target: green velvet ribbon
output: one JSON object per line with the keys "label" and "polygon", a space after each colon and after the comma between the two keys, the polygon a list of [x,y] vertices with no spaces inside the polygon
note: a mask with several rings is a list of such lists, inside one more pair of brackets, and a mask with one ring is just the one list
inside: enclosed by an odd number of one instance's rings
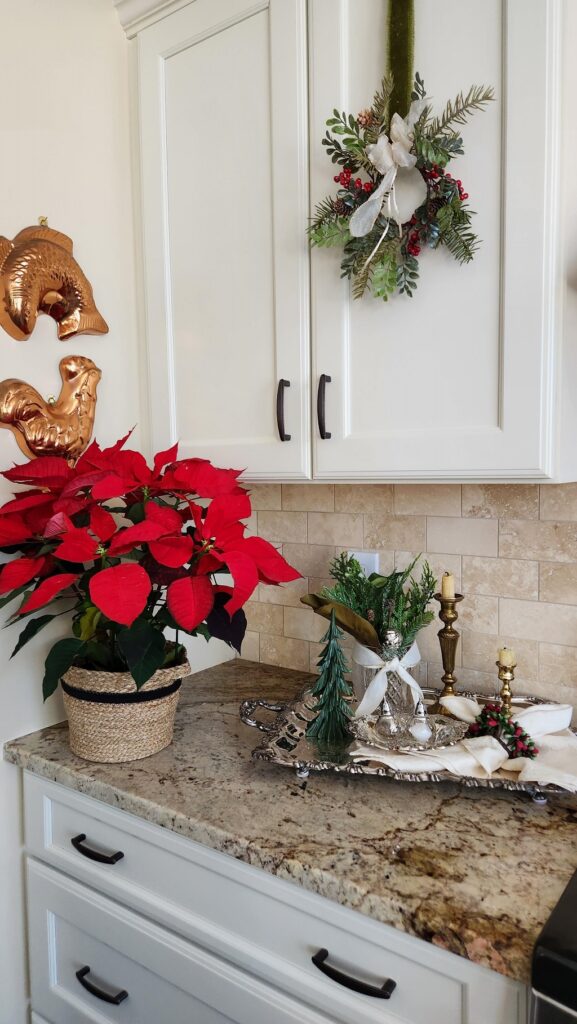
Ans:
{"label": "green velvet ribbon", "polygon": [[393,80],[393,87],[389,103],[389,117],[398,112],[403,118],[407,115],[410,106],[414,77],[413,65],[414,59],[414,0],[389,0],[387,43],[387,69]]}

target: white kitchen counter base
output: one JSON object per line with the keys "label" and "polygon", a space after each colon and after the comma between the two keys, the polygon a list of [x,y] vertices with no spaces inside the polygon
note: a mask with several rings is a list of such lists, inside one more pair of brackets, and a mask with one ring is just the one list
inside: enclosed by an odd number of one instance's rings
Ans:
{"label": "white kitchen counter base", "polygon": [[[139,981],[142,969],[158,971],[158,991],[166,989],[170,1024],[199,1019],[198,1023],[308,1021],[426,1024],[519,1024],[526,1019],[526,984],[530,954],[530,928],[538,932],[575,866],[571,801],[541,810],[516,798],[460,793],[458,787],[403,786],[380,780],[313,779],[305,787],[274,767],[249,761],[254,737],[238,720],[238,701],[250,693],[271,696],[293,693],[304,683],[301,675],[264,666],[230,663],[193,676],[185,689],[173,747],[152,758],[122,766],[88,764],[67,750],[65,727],[58,726],[7,745],[6,757],[25,768],[26,846],[28,855],[33,1010],[51,1024],[104,1021],[156,1024],[158,1016]],[[321,972],[311,959],[321,949],[329,950],[325,965],[378,990],[390,978],[397,984],[388,1000],[354,991]],[[522,878],[509,871],[512,859],[531,858],[541,873],[541,888],[522,906]],[[81,986],[86,977],[106,992],[129,991],[129,998],[112,1007]],[[91,860],[94,850],[112,862]],[[80,981],[75,974],[88,966],[91,970]],[[188,990],[181,979],[197,977]],[[263,997],[268,1011],[259,1017]]]}

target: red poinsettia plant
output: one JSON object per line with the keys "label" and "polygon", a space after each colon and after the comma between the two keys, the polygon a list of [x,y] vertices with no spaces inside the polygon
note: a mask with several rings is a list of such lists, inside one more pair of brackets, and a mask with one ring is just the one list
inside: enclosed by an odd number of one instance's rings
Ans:
{"label": "red poinsettia plant", "polygon": [[[9,623],[28,619],[18,639],[13,655],[59,614],[72,616],[72,636],[56,641],[46,659],[43,689],[45,699],[54,692],[62,675],[74,664],[106,671],[130,672],[139,688],[160,668],[179,663],[186,655],[177,637],[180,630],[192,636],[217,637],[239,650],[247,625],[242,608],[260,582],[274,584],[295,580],[299,575],[272,545],[261,538],[246,535],[245,519],[252,513],[249,494],[238,482],[240,471],[217,468],[204,459],[178,459],[177,445],[156,455],[151,469],[139,452],[124,448],[129,435],[104,450],[94,441],[73,467],[59,456],[45,456],[3,472],[4,478],[27,487],[0,508],[0,551],[18,556],[0,567],[0,607],[20,597],[22,601]],[[164,635],[168,628],[177,631],[173,642]],[[48,606],[54,609],[35,618],[32,614]]]}

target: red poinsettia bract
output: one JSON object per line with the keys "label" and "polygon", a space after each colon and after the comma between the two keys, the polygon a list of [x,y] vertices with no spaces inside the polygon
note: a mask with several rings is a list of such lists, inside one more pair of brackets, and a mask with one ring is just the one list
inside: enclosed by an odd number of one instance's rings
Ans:
{"label": "red poinsettia bract", "polygon": [[[177,445],[155,455],[151,469],[141,453],[124,448],[129,435],[104,450],[94,441],[73,467],[57,456],[45,456],[3,472],[5,478],[24,487],[0,508],[0,550],[15,557],[0,567],[0,606],[20,596],[21,602],[11,621],[27,619],[14,653],[58,614],[71,613],[73,636],[57,642],[48,656],[44,684],[45,695],[53,692],[61,675],[75,662],[112,671],[130,671],[139,687],[160,667],[183,655],[178,642],[165,639],[166,629],[218,637],[239,649],[247,624],[242,608],[260,582],[277,585],[300,577],[273,546],[261,538],[247,535],[246,521],[251,512],[250,495],[238,482],[240,471],[216,468],[207,459],[178,459]],[[32,613],[55,603],[55,610],[35,618],[26,618]]]}

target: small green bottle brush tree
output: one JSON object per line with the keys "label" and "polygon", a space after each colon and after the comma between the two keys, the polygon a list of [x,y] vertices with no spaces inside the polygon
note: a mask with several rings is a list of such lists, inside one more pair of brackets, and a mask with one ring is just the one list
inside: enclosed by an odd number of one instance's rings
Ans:
{"label": "small green bottle brush tree", "polygon": [[342,749],[351,739],[348,726],[351,715],[349,699],[352,695],[352,689],[345,679],[348,667],[340,645],[342,634],[337,625],[334,610],[331,615],[329,628],[321,641],[326,644],[321,654],[318,664],[320,674],[312,692],[317,701],[314,707],[315,717],[309,724],[306,732],[307,738],[316,741],[319,746],[327,751]]}

